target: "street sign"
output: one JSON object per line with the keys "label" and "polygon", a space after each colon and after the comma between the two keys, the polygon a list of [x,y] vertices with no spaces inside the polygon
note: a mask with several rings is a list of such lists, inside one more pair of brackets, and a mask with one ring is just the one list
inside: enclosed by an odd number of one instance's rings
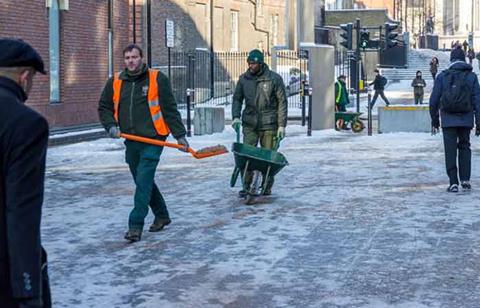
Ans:
{"label": "street sign", "polygon": [[171,48],[173,48],[175,44],[174,22],[175,21],[167,19],[165,22],[165,43],[166,47]]}

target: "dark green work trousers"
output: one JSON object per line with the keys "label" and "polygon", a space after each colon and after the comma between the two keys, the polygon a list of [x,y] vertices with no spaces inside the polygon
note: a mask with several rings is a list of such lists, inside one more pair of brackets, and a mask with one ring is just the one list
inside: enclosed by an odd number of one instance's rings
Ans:
{"label": "dark green work trousers", "polygon": [[[260,141],[260,147],[268,149],[273,149],[275,144],[276,130],[271,130],[259,131],[247,126],[243,126],[243,143],[254,146],[257,146]],[[253,173],[250,171],[245,174],[245,180],[248,190],[250,187],[250,185],[253,179]],[[266,191],[270,191],[274,183],[274,178],[270,176],[270,180],[267,184]]]}
{"label": "dark green work trousers", "polygon": [[129,229],[137,229],[142,230],[144,225],[144,220],[148,213],[149,205],[156,218],[161,218],[166,219],[170,217],[163,197],[154,181],[155,173],[163,148],[161,147],[127,140],[125,141],[126,149],[126,161],[128,164],[136,186],[134,200],[134,207],[129,216]]}

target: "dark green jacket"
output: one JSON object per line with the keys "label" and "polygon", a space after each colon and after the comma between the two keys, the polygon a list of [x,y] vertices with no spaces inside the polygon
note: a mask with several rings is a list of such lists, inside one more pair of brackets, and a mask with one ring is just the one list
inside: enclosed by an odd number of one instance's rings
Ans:
{"label": "dark green jacket", "polygon": [[[158,135],[154,127],[147,101],[148,85],[148,71],[145,64],[140,75],[130,76],[126,69],[120,73],[120,79],[123,80],[120,96],[119,113],[119,123],[115,123],[114,114],[113,91],[113,78],[109,79],[105,86],[100,99],[98,110],[101,123],[107,131],[113,126],[119,125],[121,132],[131,134],[157,139]],[[159,72],[157,79],[159,91],[159,100],[162,113],[167,124],[170,129],[173,136],[178,139],[186,134],[186,131],[172,93],[168,78],[163,73]]]}
{"label": "dark green jacket", "polygon": [[[232,113],[232,118],[242,118],[242,124],[253,128],[257,130],[276,130],[279,126],[286,127],[287,123],[287,98],[283,81],[281,76],[270,70],[266,64],[263,64],[261,71],[257,74],[253,75],[248,71],[241,75],[237,84],[233,98]],[[245,100],[245,107],[242,114],[242,107]]]}
{"label": "dark green jacket", "polygon": [[338,80],[335,84],[335,103],[340,106],[346,106],[350,104],[347,88],[346,89],[346,84]]}

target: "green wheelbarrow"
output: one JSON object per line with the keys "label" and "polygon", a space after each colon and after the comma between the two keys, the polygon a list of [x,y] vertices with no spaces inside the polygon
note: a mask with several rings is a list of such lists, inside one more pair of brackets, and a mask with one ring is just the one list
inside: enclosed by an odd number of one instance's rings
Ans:
{"label": "green wheelbarrow", "polygon": [[349,122],[351,125],[352,131],[356,133],[362,132],[365,127],[364,123],[359,118],[362,113],[352,112],[335,112],[335,123],[337,123],[339,119],[340,120],[344,120],[346,126]]}
{"label": "green wheelbarrow", "polygon": [[[277,151],[280,144],[279,139],[275,143],[274,149],[271,150],[257,147],[246,144],[240,143],[240,135],[237,131],[237,142],[233,143],[232,150],[235,162],[235,167],[230,180],[230,186],[234,187],[239,176],[241,177],[243,190],[247,191],[246,198],[246,204],[252,204],[255,197],[264,195],[267,183],[270,178],[275,176],[280,170],[288,164],[285,156]],[[253,179],[249,189],[245,180],[246,171],[253,171]]]}

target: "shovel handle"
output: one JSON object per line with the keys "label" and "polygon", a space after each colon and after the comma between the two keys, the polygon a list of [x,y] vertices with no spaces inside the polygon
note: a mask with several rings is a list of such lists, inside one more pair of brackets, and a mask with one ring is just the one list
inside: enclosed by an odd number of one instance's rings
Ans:
{"label": "shovel handle", "polygon": [[[149,138],[133,135],[122,133],[119,136],[129,140],[141,142],[159,146],[164,146],[178,149],[182,149],[185,148],[181,145],[173,143],[155,139]],[[189,147],[189,151],[191,150]]]}

